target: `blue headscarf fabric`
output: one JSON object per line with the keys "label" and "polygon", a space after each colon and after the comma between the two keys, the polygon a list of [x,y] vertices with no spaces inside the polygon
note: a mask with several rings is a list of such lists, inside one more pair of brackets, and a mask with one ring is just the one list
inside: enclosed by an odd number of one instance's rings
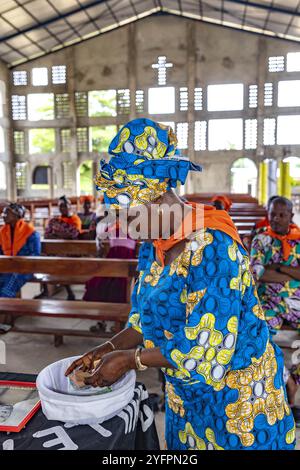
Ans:
{"label": "blue headscarf fabric", "polygon": [[103,191],[105,203],[114,207],[135,206],[155,201],[165,192],[185,182],[189,171],[201,171],[201,167],[191,162],[180,154],[177,148],[177,138],[171,128],[148,119],[143,118],[134,120],[126,124],[113,139],[108,150],[111,157],[108,163],[103,159],[100,163],[100,170],[96,177],[96,189]]}

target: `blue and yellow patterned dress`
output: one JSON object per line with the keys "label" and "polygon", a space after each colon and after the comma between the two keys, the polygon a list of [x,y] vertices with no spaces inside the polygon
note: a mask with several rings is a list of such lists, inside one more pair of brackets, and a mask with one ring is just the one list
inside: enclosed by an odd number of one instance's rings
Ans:
{"label": "blue and yellow patterned dress", "polygon": [[166,380],[166,443],[169,450],[223,449],[240,450],[293,449],[295,444],[295,429],[293,417],[288,405],[283,378],[283,357],[279,348],[271,342],[268,329],[249,268],[249,260],[245,250],[224,233],[218,230],[206,229],[196,234],[187,242],[183,251],[169,266],[162,267],[156,262],[154,246],[145,242],[140,249],[139,262],[139,277],[132,296],[132,310],[127,324],[143,334],[145,348],[159,347],[162,353],[175,368],[164,369]]}

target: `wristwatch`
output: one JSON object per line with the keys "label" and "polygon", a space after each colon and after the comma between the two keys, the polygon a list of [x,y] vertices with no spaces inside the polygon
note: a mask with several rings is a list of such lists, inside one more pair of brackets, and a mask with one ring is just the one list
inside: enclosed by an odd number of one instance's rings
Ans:
{"label": "wristwatch", "polygon": [[149,367],[145,365],[141,363],[141,353],[142,352],[143,348],[139,346],[136,350],[135,353],[135,362],[137,370],[142,371],[146,370]]}

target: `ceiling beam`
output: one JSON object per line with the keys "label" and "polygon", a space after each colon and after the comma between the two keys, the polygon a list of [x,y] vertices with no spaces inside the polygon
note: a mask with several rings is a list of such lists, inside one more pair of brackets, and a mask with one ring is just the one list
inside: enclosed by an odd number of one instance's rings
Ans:
{"label": "ceiling beam", "polygon": [[77,13],[84,12],[88,9],[95,6],[106,3],[106,0],[93,0],[83,5],[81,4],[75,8],[65,13],[61,13],[61,14],[47,20],[41,21],[37,24],[26,28],[20,28],[18,32],[6,35],[7,36],[0,36],[0,41],[5,41],[26,33],[33,31],[40,28],[45,27],[62,19],[66,19],[71,16]]}
{"label": "ceiling beam", "polygon": [[300,16],[300,12],[296,10],[292,9],[288,9],[278,5],[268,5],[259,3],[254,1],[236,0],[227,0],[228,3],[233,3],[255,8],[263,10],[267,12],[269,11],[272,12],[279,13],[291,16]]}

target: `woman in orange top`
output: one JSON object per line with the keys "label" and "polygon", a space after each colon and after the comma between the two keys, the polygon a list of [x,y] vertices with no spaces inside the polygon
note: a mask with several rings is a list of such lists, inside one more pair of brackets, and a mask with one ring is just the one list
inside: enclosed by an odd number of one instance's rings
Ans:
{"label": "woman in orange top", "polygon": [[[4,208],[2,215],[5,224],[0,231],[0,255],[13,256],[39,256],[41,252],[40,236],[38,232],[36,232],[33,226],[24,221],[25,208],[17,203],[12,203]],[[14,298],[25,283],[30,281],[33,275],[29,274],[7,273],[9,274],[0,274],[0,297],[7,297]]]}
{"label": "woman in orange top", "polygon": [[[59,217],[55,217],[50,220],[46,229],[44,237],[46,239],[78,239],[82,230],[82,224],[80,219],[77,214],[72,214],[71,201],[65,197],[67,196],[61,196],[58,201],[58,207],[61,215]],[[68,300],[74,300],[75,296],[70,286],[65,286],[68,294]],[[42,293],[36,298],[48,296],[49,292],[47,286],[44,284]]]}
{"label": "woman in orange top", "polygon": [[232,206],[232,202],[227,196],[223,195],[215,195],[212,199],[211,201],[218,211],[219,210],[224,210],[228,212],[229,211],[231,206]]}
{"label": "woman in orange top", "polygon": [[58,201],[58,206],[61,216],[52,218],[49,222],[45,232],[45,239],[78,239],[81,232],[82,226],[81,221],[77,214],[72,214],[71,204],[70,200],[65,197],[67,196],[62,196]]}

